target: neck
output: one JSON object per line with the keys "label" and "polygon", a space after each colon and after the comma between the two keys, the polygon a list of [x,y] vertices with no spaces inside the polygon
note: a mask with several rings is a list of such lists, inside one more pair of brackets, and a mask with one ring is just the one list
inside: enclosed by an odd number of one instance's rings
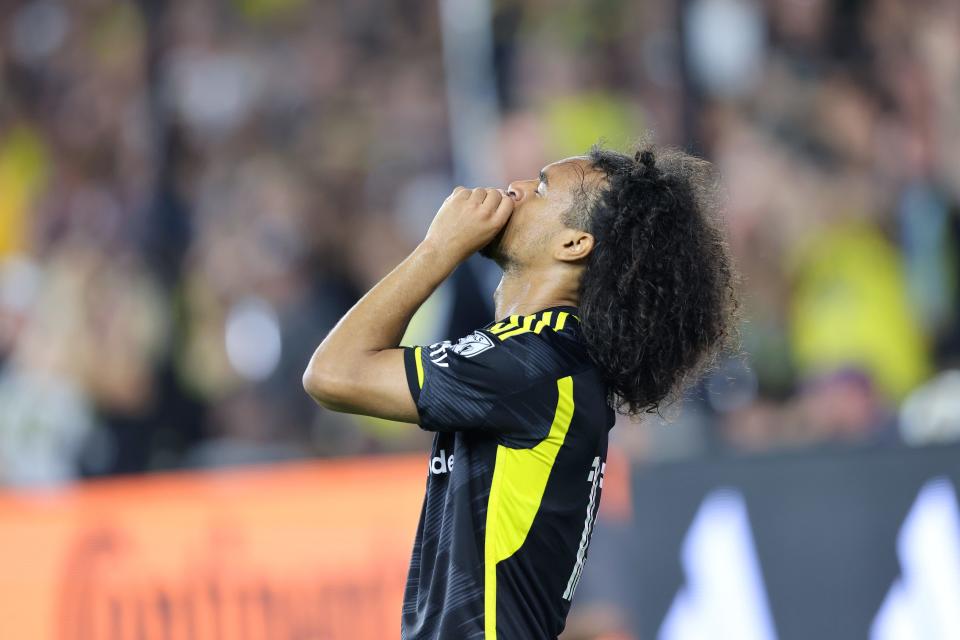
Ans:
{"label": "neck", "polygon": [[579,300],[578,285],[579,277],[572,277],[567,267],[559,266],[546,269],[527,268],[522,270],[506,270],[494,294],[495,310],[495,318],[500,319],[514,314],[528,315],[549,307],[560,306],[578,306]]}

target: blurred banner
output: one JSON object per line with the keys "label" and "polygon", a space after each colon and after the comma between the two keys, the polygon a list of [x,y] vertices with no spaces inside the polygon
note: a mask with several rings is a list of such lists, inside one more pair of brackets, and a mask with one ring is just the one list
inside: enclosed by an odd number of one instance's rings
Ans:
{"label": "blurred banner", "polygon": [[31,640],[154,640],[354,638],[379,640],[396,636],[401,612],[402,592],[425,483],[424,458],[420,456],[361,459],[216,473],[185,473],[87,483],[57,492],[0,494],[0,638]]}
{"label": "blurred banner", "polygon": [[[632,490],[635,518],[621,526],[610,524],[594,538],[593,596],[619,600],[640,637],[673,640],[701,638],[779,639],[922,638],[926,640],[960,638],[960,523],[957,493],[960,483],[960,446],[912,449],[828,450],[811,453],[662,465],[634,470]],[[617,591],[604,594],[600,573],[614,574]]]}
{"label": "blurred banner", "polygon": [[[426,455],[345,460],[216,473],[187,473],[87,483],[59,491],[0,494],[0,638],[43,640],[234,640],[380,639],[397,637],[403,585],[422,498]],[[627,474],[627,461],[616,453],[582,588],[570,616],[571,629],[595,603],[620,609],[636,638],[667,640],[846,638],[947,640],[960,637],[960,507],[960,445],[914,449],[852,449],[642,466]]]}

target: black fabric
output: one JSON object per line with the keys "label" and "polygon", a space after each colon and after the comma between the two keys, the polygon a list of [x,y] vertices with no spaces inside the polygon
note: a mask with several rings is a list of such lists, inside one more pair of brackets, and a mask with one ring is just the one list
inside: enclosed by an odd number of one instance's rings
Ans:
{"label": "black fabric", "polygon": [[404,364],[408,386],[415,403],[419,400],[420,391],[418,381],[419,376],[417,372],[414,348],[404,348]]}
{"label": "black fabric", "polygon": [[[498,448],[522,449],[534,447],[547,436],[557,408],[559,379],[571,376],[574,405],[570,426],[554,462],[536,516],[519,551],[497,564],[496,607],[499,640],[554,638],[562,631],[571,600],[564,597],[576,568],[582,566],[601,492],[598,472],[606,460],[607,435],[615,416],[606,403],[605,388],[589,361],[580,337],[576,307],[560,306],[526,316],[506,318],[488,324],[458,341],[444,341],[419,347],[424,383],[419,386],[414,347],[404,347],[405,371],[424,429],[436,432],[428,464],[426,493],[419,521],[404,596],[401,637],[405,639],[485,639],[484,564],[486,514]],[[566,314],[563,326],[557,330],[559,314]]]}

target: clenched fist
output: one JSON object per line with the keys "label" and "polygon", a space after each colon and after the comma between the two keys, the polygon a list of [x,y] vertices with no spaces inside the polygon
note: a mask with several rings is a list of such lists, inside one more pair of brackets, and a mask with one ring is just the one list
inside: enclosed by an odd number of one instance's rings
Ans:
{"label": "clenched fist", "polygon": [[506,224],[514,208],[514,201],[502,189],[488,188],[479,188],[471,189],[458,186],[445,200],[428,229],[424,242],[437,248],[452,259],[461,262],[491,241]]}

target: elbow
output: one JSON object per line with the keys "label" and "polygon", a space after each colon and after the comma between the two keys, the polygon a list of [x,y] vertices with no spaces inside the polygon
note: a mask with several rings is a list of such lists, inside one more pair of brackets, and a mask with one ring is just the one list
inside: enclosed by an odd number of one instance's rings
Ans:
{"label": "elbow", "polygon": [[334,411],[345,412],[351,412],[356,391],[351,381],[354,374],[348,371],[326,368],[312,360],[303,373],[302,380],[303,388],[310,397],[323,408]]}
{"label": "elbow", "polygon": [[326,408],[332,408],[331,406],[335,401],[334,385],[332,376],[324,372],[311,360],[302,376],[302,383],[304,391],[319,404]]}

